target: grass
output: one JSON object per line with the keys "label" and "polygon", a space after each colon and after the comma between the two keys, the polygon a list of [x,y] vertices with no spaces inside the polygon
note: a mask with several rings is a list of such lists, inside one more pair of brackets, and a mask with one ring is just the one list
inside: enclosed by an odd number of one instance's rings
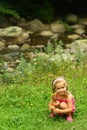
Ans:
{"label": "grass", "polygon": [[[87,130],[87,124],[86,126],[87,116],[87,52],[85,55],[81,55],[78,51],[75,56],[77,60],[75,61],[64,62],[63,58],[61,62],[56,61],[58,60],[50,61],[50,60],[43,57],[41,57],[37,56],[34,60],[33,58],[28,64],[26,61],[23,57],[21,57],[21,61],[19,65],[17,67],[15,73],[10,74],[6,72],[3,67],[2,73],[0,73],[0,125],[0,130]],[[65,118],[63,118],[57,115],[56,117],[52,118],[49,117],[50,112],[48,108],[48,106],[52,92],[52,86],[51,86],[53,79],[57,77],[58,76],[64,76],[67,81],[69,91],[74,95],[76,103],[76,111],[74,114],[74,120],[72,123],[68,123]],[[52,50],[53,52],[53,47],[49,46],[51,47],[46,49],[48,54],[50,53],[50,57],[54,54],[50,51]],[[59,46],[58,52],[61,57],[62,58],[62,56],[60,52],[60,48]]]}
{"label": "grass", "polygon": [[37,78],[37,77],[33,79],[33,82],[24,82],[22,85],[18,84],[8,84],[10,85],[5,84],[0,87],[0,130],[87,130],[87,124],[86,126],[87,116],[87,67],[84,68],[82,67],[81,66],[76,69],[73,69],[73,66],[69,66],[68,68],[64,66],[57,72],[56,71],[56,75],[58,75],[63,74],[65,77],[68,83],[69,90],[72,92],[75,97],[76,103],[76,111],[74,115],[74,120],[72,123],[68,123],[64,118],[57,116],[53,118],[50,118],[49,115],[50,113],[48,108],[48,104],[50,100],[50,97],[52,93],[51,87],[51,83],[55,76],[53,73],[49,75],[44,75],[43,79],[43,81],[41,77]]}

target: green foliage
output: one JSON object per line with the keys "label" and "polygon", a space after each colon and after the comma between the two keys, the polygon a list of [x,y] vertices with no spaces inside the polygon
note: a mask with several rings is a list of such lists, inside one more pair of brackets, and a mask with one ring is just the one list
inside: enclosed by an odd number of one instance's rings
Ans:
{"label": "green foliage", "polygon": [[45,47],[45,52],[50,55],[52,55],[54,52],[54,48],[53,44],[49,41],[48,40],[47,47]]}
{"label": "green foliage", "polygon": [[63,42],[60,40],[59,40],[57,35],[54,36],[50,38],[52,39],[49,39],[46,47],[44,48],[46,53],[48,53],[46,54],[53,56],[51,55],[56,53],[60,55],[61,55],[63,51],[62,52],[63,48]]}
{"label": "green foliage", "polygon": [[0,14],[3,15],[9,15],[13,16],[18,19],[20,18],[20,15],[15,11],[17,10],[12,9],[11,5],[7,5],[9,4],[5,2],[0,2]]}
{"label": "green foliage", "polygon": [[25,18],[29,20],[33,20],[33,19],[37,18],[44,22],[48,22],[48,23],[52,21],[53,19],[54,21],[54,11],[53,7],[52,2],[48,0],[42,1],[40,1],[37,5],[37,1],[36,0],[30,1],[28,0],[24,1],[18,0],[20,1],[14,0],[16,1],[8,1],[8,2],[5,0],[2,2],[0,2],[0,14],[2,15],[6,15],[4,16],[9,15],[16,17],[16,18],[20,18],[20,16]]}
{"label": "green foliage", "polygon": [[21,62],[19,64],[16,69],[16,71],[13,76],[13,80],[14,84],[23,84],[23,83],[28,81],[29,79],[28,75],[29,76],[30,67],[27,63],[25,59],[24,59],[22,55],[21,54],[21,59],[20,57]]}
{"label": "green foliage", "polygon": [[36,17],[44,22],[46,22],[50,23],[54,18],[54,13],[53,6],[49,3],[51,2],[47,2],[45,1],[42,7],[42,5],[39,6],[37,11],[33,13],[33,16]]}
{"label": "green foliage", "polygon": [[8,84],[13,82],[13,75],[12,75],[9,73],[5,71],[4,71],[2,75],[2,78],[4,83],[8,83]]}
{"label": "green foliage", "polygon": [[85,52],[81,51],[79,44],[76,48],[75,54],[74,54],[76,58],[77,62],[77,64],[85,64],[87,59],[87,52],[83,53]]}
{"label": "green foliage", "polygon": [[[68,61],[64,60],[64,57],[62,45],[63,45],[62,41],[58,41],[60,42],[54,44],[54,47],[53,45],[50,41],[48,45],[45,49],[45,50],[47,54],[41,55],[39,53],[36,49],[35,52],[36,57],[32,59],[28,62],[24,59],[23,55],[21,55],[20,62],[16,69],[15,68],[15,72],[10,74],[11,73],[6,72],[5,68],[0,75],[0,81],[2,81],[4,83],[9,83],[7,84],[14,83],[16,85],[20,84],[24,84],[25,82],[29,82],[29,84],[34,84],[38,83],[38,79],[40,79],[42,83],[45,78],[45,74],[46,75],[53,77],[52,76],[62,75],[62,73],[63,70],[65,73],[63,75],[67,74],[66,72],[68,71],[67,68],[69,66],[73,68],[70,68],[74,71],[72,71],[74,74],[76,70],[80,65],[83,69],[83,70],[87,69],[86,60],[87,62],[87,53],[84,53],[82,54],[79,49],[76,52],[74,56],[75,56],[74,62],[69,59],[71,57],[67,55],[68,57]],[[72,64],[73,64],[74,67],[72,67]],[[61,67],[62,69],[62,71],[61,72]],[[69,71],[71,72],[71,70]]]}

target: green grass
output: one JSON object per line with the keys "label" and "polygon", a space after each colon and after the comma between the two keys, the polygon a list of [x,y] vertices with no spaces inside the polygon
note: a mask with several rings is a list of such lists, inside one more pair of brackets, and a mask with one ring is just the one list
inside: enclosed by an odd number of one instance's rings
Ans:
{"label": "green grass", "polygon": [[87,123],[86,125],[87,117],[87,68],[82,68],[81,66],[74,70],[72,67],[74,66],[71,66],[67,68],[67,66],[65,70],[63,66],[56,74],[57,75],[61,74],[64,75],[68,83],[68,87],[75,97],[76,103],[76,111],[74,114],[74,120],[72,123],[68,123],[64,118],[57,116],[53,118],[50,118],[49,115],[50,113],[48,108],[48,104],[50,100],[50,97],[52,93],[51,87],[51,83],[54,78],[54,74],[50,76],[49,75],[49,74],[44,76],[43,79],[43,81],[41,77],[37,78],[31,82],[24,82],[24,84],[20,85],[15,84],[5,85],[5,84],[0,87],[0,130],[87,130]]}
{"label": "green grass", "polygon": [[[61,54],[61,46],[58,46],[59,48],[57,53],[61,56],[62,60],[60,62],[55,59],[54,61],[50,61],[49,58],[37,56],[33,59],[28,62],[21,56],[20,58],[20,62],[16,69],[14,73],[8,73],[3,67],[4,63],[0,62],[2,66],[2,70],[0,74],[0,130],[87,130],[87,123],[86,125],[87,117],[87,53],[83,55],[78,51],[76,52],[75,57],[78,60],[70,61],[64,61]],[[68,123],[65,118],[63,118],[59,116],[52,118],[49,117],[50,112],[48,108],[48,106],[52,92],[52,80],[58,76],[64,76],[67,81],[69,91],[74,95],[76,103],[76,111],[74,114],[74,120],[72,123]],[[54,53],[53,46],[49,46],[46,50],[46,51],[49,55],[51,59]]]}

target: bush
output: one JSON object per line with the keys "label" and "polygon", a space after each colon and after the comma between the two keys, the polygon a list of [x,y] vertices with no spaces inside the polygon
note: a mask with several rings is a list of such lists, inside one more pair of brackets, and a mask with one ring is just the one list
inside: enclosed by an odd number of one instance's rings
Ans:
{"label": "bush", "polygon": [[5,2],[0,2],[0,12],[1,16],[0,17],[2,16],[6,16],[6,15],[15,17],[15,18],[19,19],[20,17],[19,13],[16,12],[16,10],[12,9],[11,5],[7,5],[9,4]]}

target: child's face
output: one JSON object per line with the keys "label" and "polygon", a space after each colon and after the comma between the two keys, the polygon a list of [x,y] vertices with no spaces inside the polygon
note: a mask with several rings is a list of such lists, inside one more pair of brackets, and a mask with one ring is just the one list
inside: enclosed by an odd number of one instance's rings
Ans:
{"label": "child's face", "polygon": [[55,92],[56,91],[57,92],[61,95],[65,94],[66,90],[66,87],[64,83],[60,83],[56,84]]}

